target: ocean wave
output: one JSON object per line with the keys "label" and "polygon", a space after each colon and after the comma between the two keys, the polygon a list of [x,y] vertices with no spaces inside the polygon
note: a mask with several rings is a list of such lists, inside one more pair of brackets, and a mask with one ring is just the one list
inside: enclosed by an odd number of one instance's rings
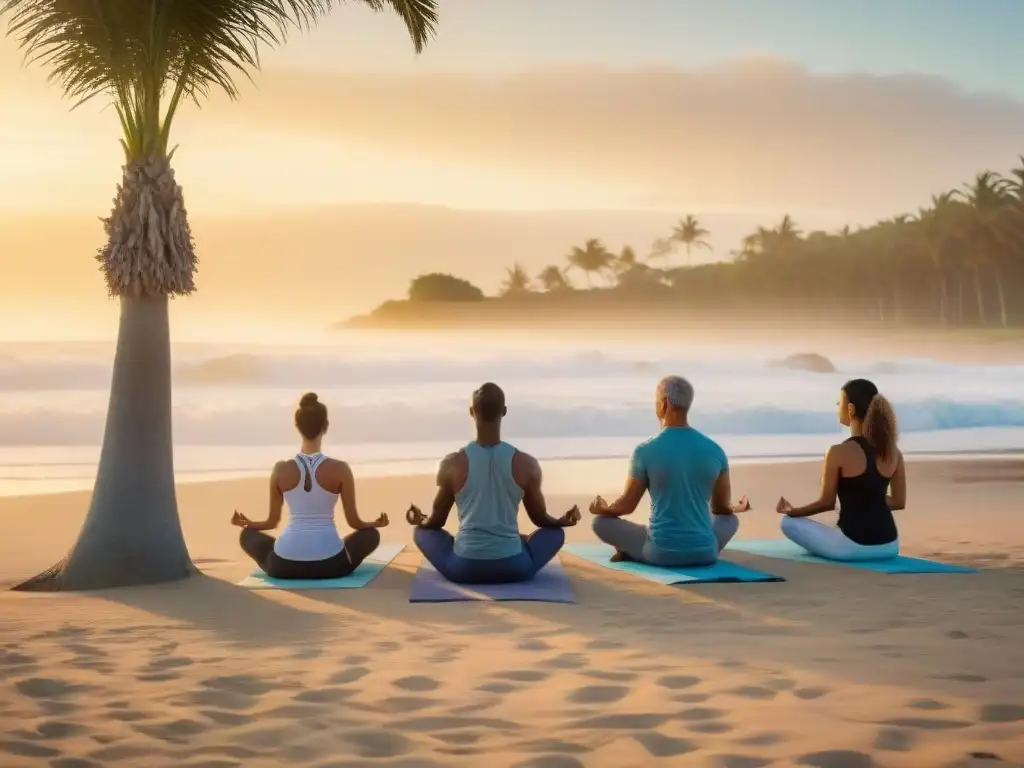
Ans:
{"label": "ocean wave", "polygon": [[[460,400],[415,403],[383,400],[375,403],[331,406],[332,441],[351,443],[401,443],[462,440],[471,431],[464,401]],[[657,429],[650,404],[626,404],[612,407],[566,404],[524,403],[511,408],[505,429],[510,438],[644,437]],[[289,410],[256,404],[232,407],[176,407],[174,414],[175,443],[186,445],[236,445],[241,446],[287,444],[295,439]],[[102,408],[63,408],[53,402],[47,406],[0,413],[0,445],[76,446],[97,445],[101,440],[105,413]],[[694,408],[692,424],[712,435],[775,435],[836,434],[839,430],[833,408],[809,409],[755,406],[745,407]],[[916,432],[1002,427],[1024,427],[1024,400],[973,402],[931,398],[896,403],[902,432]]]}

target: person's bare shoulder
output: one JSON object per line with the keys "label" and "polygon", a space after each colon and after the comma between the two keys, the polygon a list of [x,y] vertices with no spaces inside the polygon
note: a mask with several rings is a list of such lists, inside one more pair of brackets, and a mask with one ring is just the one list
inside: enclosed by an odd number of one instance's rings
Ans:
{"label": "person's bare shoulder", "polygon": [[539,461],[531,455],[517,449],[512,458],[512,470],[513,478],[519,487],[524,487],[539,478],[541,474],[541,470]]}
{"label": "person's bare shoulder", "polygon": [[283,492],[293,489],[299,484],[300,477],[298,468],[293,459],[287,459],[276,462],[272,470],[271,476],[280,491]]}
{"label": "person's bare shoulder", "polygon": [[465,471],[468,466],[467,458],[464,450],[460,449],[444,456],[438,464],[437,475],[438,482],[440,483],[442,479],[448,478],[454,472]]}

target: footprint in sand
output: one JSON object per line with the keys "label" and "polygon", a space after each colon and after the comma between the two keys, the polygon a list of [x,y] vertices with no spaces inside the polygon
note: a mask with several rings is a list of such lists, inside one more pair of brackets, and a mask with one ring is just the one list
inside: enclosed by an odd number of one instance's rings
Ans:
{"label": "footprint in sand", "polygon": [[933,679],[952,681],[954,682],[969,683],[975,684],[988,682],[988,678],[981,675],[965,673],[957,674],[939,676],[934,676]]}
{"label": "footprint in sand", "polygon": [[653,713],[631,713],[633,714],[607,715],[586,718],[575,722],[569,727],[573,730],[589,729],[594,730],[636,730],[641,731],[654,729],[664,724],[670,718],[665,715]]}
{"label": "footprint in sand", "polygon": [[774,699],[779,692],[768,687],[762,686],[742,686],[725,692],[729,694],[738,697],[756,700],[769,700]]}
{"label": "footprint in sand", "polygon": [[963,721],[934,718],[897,718],[885,721],[880,724],[898,728],[905,728],[930,731],[951,730],[959,729],[968,727],[973,724]]}
{"label": "footprint in sand", "polygon": [[562,755],[554,754],[552,755],[543,755],[514,764],[511,768],[585,768],[584,764],[577,758],[567,755]]}
{"label": "footprint in sand", "polygon": [[53,759],[49,764],[50,768],[103,768],[100,764],[94,761],[85,758],[71,757]]}
{"label": "footprint in sand", "polygon": [[618,701],[625,697],[630,691],[629,687],[608,685],[582,686],[571,692],[568,697],[570,702],[582,704],[600,704]]}
{"label": "footprint in sand", "polygon": [[596,679],[614,682],[629,682],[634,680],[639,677],[639,673],[624,671],[620,671],[588,670],[581,673],[584,675]]}
{"label": "footprint in sand", "polygon": [[495,718],[473,717],[466,717],[447,715],[438,716],[424,716],[401,721],[393,725],[399,731],[433,732],[447,730],[454,730],[466,728],[481,728],[502,731],[516,731],[521,730],[522,726],[516,722]]}
{"label": "footprint in sand", "polygon": [[719,768],[763,768],[774,762],[772,759],[746,755],[732,754],[724,754],[715,756],[715,765]]}
{"label": "footprint in sand", "polygon": [[17,692],[24,696],[34,699],[61,699],[79,693],[91,690],[91,686],[72,684],[56,678],[29,678],[17,682],[14,687]]}
{"label": "footprint in sand", "polygon": [[675,675],[670,675],[659,678],[656,682],[658,686],[671,690],[680,690],[692,687],[701,683],[701,678],[693,676]]}
{"label": "footprint in sand", "polygon": [[326,687],[302,691],[293,696],[293,700],[300,703],[317,704],[337,704],[353,695],[356,692],[348,688],[334,687]]}
{"label": "footprint in sand", "polygon": [[344,733],[340,734],[340,738],[351,750],[357,756],[367,758],[387,758],[398,757],[411,753],[415,748],[415,744],[412,740],[393,730],[364,730]]}
{"label": "footprint in sand", "polygon": [[830,692],[829,689],[818,687],[805,687],[793,690],[793,695],[802,700],[812,700],[820,698],[826,695]]}
{"label": "footprint in sand", "polygon": [[544,640],[538,639],[527,639],[520,642],[517,646],[517,650],[534,652],[551,650],[552,646]]}
{"label": "footprint in sand", "polygon": [[687,729],[692,732],[709,735],[719,735],[728,733],[734,730],[734,726],[728,723],[711,721],[705,722],[698,722],[688,725]]}
{"label": "footprint in sand", "polygon": [[355,682],[370,674],[370,669],[360,666],[354,666],[340,671],[333,674],[327,679],[327,683],[331,685],[343,685]]}
{"label": "footprint in sand", "polygon": [[58,749],[39,744],[26,741],[11,741],[0,741],[0,754],[8,754],[20,757],[35,758],[58,757],[62,752]]}
{"label": "footprint in sand", "polygon": [[408,676],[392,681],[392,686],[405,690],[416,692],[428,692],[436,690],[440,687],[440,683],[433,678],[425,676]]}
{"label": "footprint in sand", "polygon": [[668,737],[654,730],[650,731],[634,733],[633,737],[652,757],[659,758],[673,757],[696,751],[698,747],[690,741],[684,739]]}
{"label": "footprint in sand", "polygon": [[795,761],[797,765],[815,768],[874,768],[876,764],[872,757],[865,753],[848,750],[831,750],[806,754],[799,757]]}
{"label": "footprint in sand", "polygon": [[363,655],[348,655],[342,659],[342,664],[349,666],[361,665],[370,661],[370,657]]}
{"label": "footprint in sand", "polygon": [[909,751],[913,748],[916,738],[911,731],[900,729],[885,729],[881,729],[877,734],[872,748],[884,751],[893,751],[902,752]]}
{"label": "footprint in sand", "polygon": [[762,732],[739,738],[736,743],[746,746],[773,746],[781,743],[786,740],[785,734],[777,732]]}
{"label": "footprint in sand", "polygon": [[574,754],[584,754],[593,751],[591,747],[571,742],[562,741],[555,739],[543,739],[525,742],[514,748],[522,752],[569,755]]}
{"label": "footprint in sand", "polygon": [[711,697],[707,694],[703,693],[684,693],[672,696],[672,700],[679,703],[690,704],[697,704],[706,702]]}
{"label": "footprint in sand", "polygon": [[209,689],[223,691],[248,696],[261,696],[273,690],[274,686],[269,683],[254,676],[246,675],[239,675],[235,676],[226,676],[210,678],[201,681],[200,685]]}
{"label": "footprint in sand", "polygon": [[13,668],[24,667],[35,665],[37,661],[35,657],[12,650],[4,649],[0,649],[0,668],[5,670]]}
{"label": "footprint in sand", "polygon": [[509,693],[517,689],[517,687],[511,683],[503,682],[484,683],[474,690],[481,692],[499,694],[499,695]]}
{"label": "footprint in sand", "polygon": [[950,705],[941,702],[934,699],[925,698],[923,699],[915,699],[907,702],[906,706],[909,708],[924,711],[937,711],[949,709]]}
{"label": "footprint in sand", "polygon": [[220,725],[231,727],[246,725],[254,721],[255,718],[251,715],[228,712],[217,710],[200,710],[198,714]]}
{"label": "footprint in sand", "polygon": [[539,682],[547,679],[552,675],[548,672],[526,669],[528,670],[512,670],[496,673],[492,676],[499,679],[517,682]]}
{"label": "footprint in sand", "polygon": [[386,698],[380,701],[378,705],[373,708],[377,711],[388,713],[402,713],[413,712],[425,709],[437,703],[436,699],[426,697],[408,696],[396,696]]}
{"label": "footprint in sand", "polygon": [[198,721],[184,718],[163,723],[133,726],[136,731],[153,738],[176,744],[183,744],[188,743],[189,739],[203,733],[208,729],[207,725]]}
{"label": "footprint in sand", "polygon": [[981,722],[994,724],[1001,723],[1009,723],[1018,722],[1024,720],[1024,706],[1012,704],[989,704],[982,707],[980,713],[980,718]]}
{"label": "footprint in sand", "polygon": [[573,670],[571,669],[581,669],[587,666],[588,660],[585,655],[578,653],[564,653],[553,658],[540,661],[537,666],[544,668]]}

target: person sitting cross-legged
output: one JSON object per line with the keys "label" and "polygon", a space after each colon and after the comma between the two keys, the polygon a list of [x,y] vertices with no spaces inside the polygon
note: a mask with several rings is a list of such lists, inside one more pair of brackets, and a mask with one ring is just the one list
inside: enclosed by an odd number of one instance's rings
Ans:
{"label": "person sitting cross-legged", "polygon": [[[615,548],[614,561],[631,560],[664,567],[714,565],[721,551],[737,532],[739,524],[737,514],[751,509],[745,496],[732,505],[728,459],[722,447],[689,425],[688,416],[694,397],[693,387],[685,378],[668,375],[657,384],[654,409],[663,429],[659,434],[634,449],[624,493],[610,505],[599,495],[589,507],[594,516],[593,529],[599,539]],[[651,510],[649,527],[622,519],[635,511],[645,492],[650,494]]]}
{"label": "person sitting cross-legged", "polygon": [[[530,580],[558,553],[565,541],[564,527],[576,525],[582,515],[575,506],[559,518],[549,516],[541,487],[542,475],[539,461],[501,440],[501,426],[506,410],[504,393],[496,384],[486,383],[474,392],[470,412],[476,427],[476,438],[460,450],[445,457],[440,464],[437,475],[437,494],[429,517],[413,504],[407,514],[407,521],[415,526],[414,541],[427,560],[449,581],[466,584],[513,583]],[[536,530],[528,536],[519,533],[518,512],[521,501]],[[443,530],[453,505],[457,510],[459,529],[455,536]]]}

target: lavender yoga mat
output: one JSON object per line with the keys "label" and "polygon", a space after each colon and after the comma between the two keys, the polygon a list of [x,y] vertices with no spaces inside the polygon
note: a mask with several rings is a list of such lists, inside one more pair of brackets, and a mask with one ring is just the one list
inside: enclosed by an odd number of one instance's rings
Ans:
{"label": "lavender yoga mat", "polygon": [[557,556],[530,581],[508,584],[486,585],[460,585],[449,581],[438,572],[428,561],[424,560],[414,578],[410,593],[409,602],[504,601],[526,601],[564,603],[575,603],[570,582]]}

